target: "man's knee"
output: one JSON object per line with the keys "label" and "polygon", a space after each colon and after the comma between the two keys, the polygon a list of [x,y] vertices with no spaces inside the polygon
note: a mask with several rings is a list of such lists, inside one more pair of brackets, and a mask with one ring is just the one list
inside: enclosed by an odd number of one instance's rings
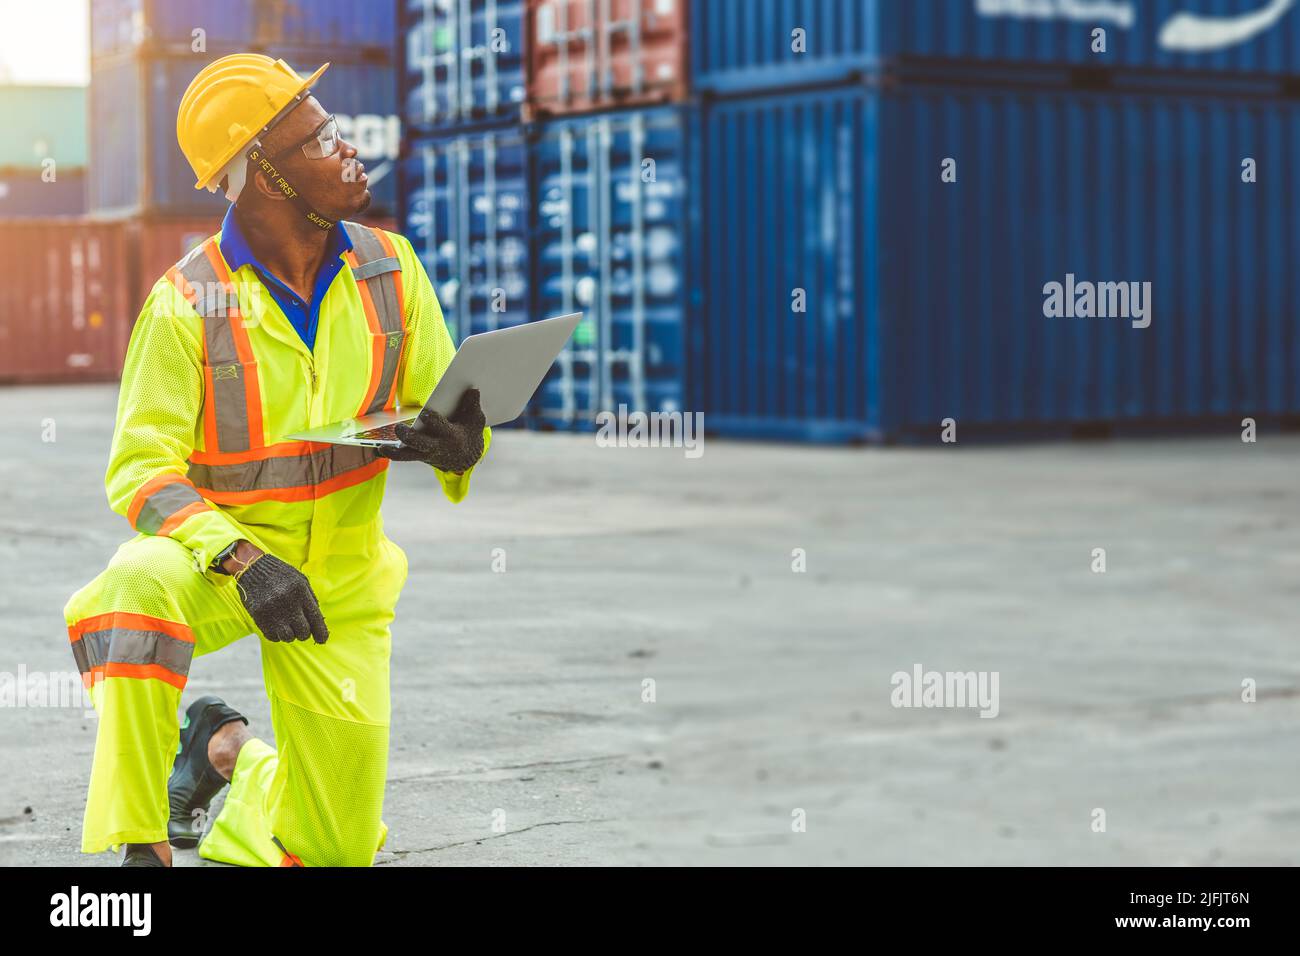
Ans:
{"label": "man's knee", "polygon": [[387,768],[389,726],[344,720],[313,712],[286,701],[277,700],[277,740],[283,735],[280,752],[286,779],[271,823],[288,850],[309,866],[371,866],[378,845]]}
{"label": "man's knee", "polygon": [[187,548],[168,538],[147,538],[130,541],[119,549],[101,574],[74,594],[65,605],[64,612],[73,655],[87,687],[109,677],[160,680],[179,689],[186,683],[195,643],[193,629],[186,623],[182,607],[187,588],[193,586],[195,574]]}
{"label": "man's knee", "polygon": [[114,589],[131,591],[137,589],[156,590],[174,597],[201,579],[202,571],[196,564],[194,553],[170,537],[148,537],[131,541],[117,551],[105,571]]}

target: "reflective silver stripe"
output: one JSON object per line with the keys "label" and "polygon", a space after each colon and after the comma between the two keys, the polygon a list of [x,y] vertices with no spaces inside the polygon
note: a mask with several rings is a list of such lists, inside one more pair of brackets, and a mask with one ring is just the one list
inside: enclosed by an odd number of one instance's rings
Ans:
{"label": "reflective silver stripe", "polygon": [[345,228],[353,244],[358,264],[352,271],[358,282],[366,280],[386,343],[378,386],[374,398],[362,414],[370,414],[381,410],[384,406],[398,371],[404,335],[402,314],[394,275],[400,273],[400,263],[396,257],[387,255],[383,244],[373,230],[353,223],[345,223]]}
{"label": "reflective silver stripe", "polygon": [[206,243],[180,261],[175,268],[195,292],[195,309],[203,320],[206,358],[210,373],[217,432],[218,449],[208,449],[232,452],[245,451],[250,448],[247,402],[244,381],[247,372],[239,358],[231,325],[230,313],[240,316],[237,291],[233,286],[219,281],[215,270],[205,251]]}
{"label": "reflective silver stripe", "polygon": [[220,465],[190,463],[188,477],[197,487],[214,492],[238,492],[258,490],[291,488],[319,484],[370,464],[378,457],[374,451],[364,446],[332,445],[308,455],[267,457],[256,461]]}
{"label": "reflective silver stripe", "polygon": [[[372,414],[384,408],[397,372],[402,351],[402,342],[405,334],[400,329],[395,331],[386,329],[386,340],[380,377],[373,399],[364,414]],[[390,288],[389,293],[395,299],[395,291]]]}
{"label": "reflective silver stripe", "polygon": [[386,256],[383,245],[378,238],[370,228],[350,221],[345,221],[343,225],[361,265]]}
{"label": "reflective silver stripe", "polygon": [[72,643],[73,654],[79,670],[83,674],[90,672],[92,668],[109,663],[141,665],[158,665],[182,677],[187,677],[194,647],[191,643],[161,632],[123,628],[111,628],[105,630],[86,633]]}
{"label": "reflective silver stripe", "polygon": [[368,279],[386,273],[400,271],[400,262],[396,257],[386,256],[352,269],[352,273],[358,281]]}
{"label": "reflective silver stripe", "polygon": [[168,518],[176,512],[196,502],[201,502],[202,498],[191,485],[183,481],[175,481],[163,485],[148,495],[136,518],[135,529],[150,534],[156,534]]}

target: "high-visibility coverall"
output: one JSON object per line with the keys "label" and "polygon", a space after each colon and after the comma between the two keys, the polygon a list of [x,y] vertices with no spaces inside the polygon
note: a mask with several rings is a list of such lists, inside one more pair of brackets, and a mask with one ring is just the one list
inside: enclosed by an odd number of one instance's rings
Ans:
{"label": "high-visibility coverall", "polygon": [[[134,328],[125,363],[106,487],[112,509],[126,516],[138,534],[121,545],[104,571],[67,601],[65,613],[72,649],[99,716],[82,835],[82,852],[167,840],[168,778],[179,743],[179,709],[192,659],[257,634],[277,749],[255,737],[241,749],[224,806],[198,847],[201,857],[242,865],[369,865],[388,834],[381,816],[389,739],[390,623],[409,566],[402,550],[385,536],[380,511],[389,461],[362,447],[286,441],[281,436],[399,404],[419,408],[451,360],[454,348],[429,279],[405,237],[342,222],[355,246],[322,300],[314,352],[308,349],[249,264],[230,274],[215,235],[156,282]],[[214,557],[241,537],[303,571],[312,585],[330,632],[328,641],[271,642],[263,638],[239,598],[234,578],[209,570]],[[472,469],[459,476],[432,469],[452,503],[466,496]]]}

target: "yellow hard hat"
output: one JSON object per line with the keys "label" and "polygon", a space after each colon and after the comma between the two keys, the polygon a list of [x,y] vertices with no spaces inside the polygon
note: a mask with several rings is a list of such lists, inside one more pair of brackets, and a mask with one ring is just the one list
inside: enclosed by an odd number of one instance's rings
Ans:
{"label": "yellow hard hat", "polygon": [[262,54],[242,53],[222,57],[205,66],[190,83],[182,98],[177,116],[177,137],[182,150],[197,176],[196,189],[210,188],[231,161],[241,154],[260,133],[303,97],[330,65],[326,62],[306,80],[285,62]]}

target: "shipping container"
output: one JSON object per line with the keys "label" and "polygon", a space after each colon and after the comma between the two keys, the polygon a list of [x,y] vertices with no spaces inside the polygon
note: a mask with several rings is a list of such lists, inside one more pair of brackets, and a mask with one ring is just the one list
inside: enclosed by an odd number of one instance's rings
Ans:
{"label": "shipping container", "polygon": [[120,375],[133,317],[127,302],[128,266],[123,230],[117,225],[66,219],[6,221],[0,231],[0,382],[110,381]]}
{"label": "shipping container", "polygon": [[1045,89],[985,88],[970,84],[868,90],[863,87],[711,103],[701,135],[702,272],[691,342],[691,400],[710,430],[725,434],[817,440],[936,438],[945,418],[963,429],[1009,430],[1105,423],[1158,424],[1300,414],[1300,324],[1297,320],[1300,194],[1289,179],[1300,144],[1300,104],[1294,100]]}
{"label": "shipping container", "polygon": [[[89,202],[92,213],[105,216],[165,215],[170,216],[220,215],[227,203],[223,195],[194,189],[195,176],[178,145],[175,128],[180,99],[192,79],[212,57],[119,58],[92,65],[91,108],[93,113]],[[400,148],[401,125],[396,112],[396,87],[393,69],[388,65],[334,60],[313,91],[324,108],[337,115],[342,134],[357,146],[359,157],[366,164],[372,196],[371,215],[391,215],[395,210],[395,167]],[[283,56],[296,69],[309,72],[320,64],[301,53]]]}
{"label": "shipping container", "polygon": [[527,0],[527,114],[531,118],[683,100],[687,94],[686,0],[607,0],[598,5],[586,0]]}
{"label": "shipping container", "polygon": [[697,89],[722,93],[774,90],[821,82],[835,82],[888,64],[914,60],[947,61],[975,66],[998,64],[1041,64],[1224,75],[1292,76],[1300,72],[1300,12],[1293,0],[901,0],[704,0],[691,4],[692,71]]}
{"label": "shipping container", "polygon": [[87,92],[84,86],[40,86],[0,84],[0,117],[4,118],[5,132],[0,138],[0,169],[46,169],[52,159],[56,169],[80,169],[87,164]]}
{"label": "shipping container", "polygon": [[267,52],[282,46],[349,50],[351,59],[368,50],[389,58],[396,35],[396,10],[393,0],[359,3],[349,0],[225,0],[220,4],[193,2],[189,0],[91,0],[91,59],[128,55],[188,55],[199,51],[215,55],[233,52]]}
{"label": "shipping container", "polygon": [[448,328],[457,343],[470,334],[524,323],[529,319],[528,246],[530,209],[528,175],[528,152],[523,133],[516,128],[477,131],[413,141],[402,167],[403,228],[434,285]]}
{"label": "shipping container", "polygon": [[682,410],[683,326],[689,284],[692,183],[687,171],[693,109],[673,106],[555,120],[543,125],[533,146],[532,168],[535,221],[531,245],[533,314],[540,319],[582,310],[585,317],[538,393],[534,414],[541,423],[563,428],[588,429],[601,411],[673,412]]}
{"label": "shipping container", "polygon": [[524,0],[401,0],[400,81],[404,120],[412,129],[427,133],[442,129],[518,121],[525,96],[523,22]]}
{"label": "shipping container", "polygon": [[39,171],[0,169],[0,219],[21,218],[42,218],[54,216],[83,216],[87,209],[85,169],[55,167],[47,174]]}

